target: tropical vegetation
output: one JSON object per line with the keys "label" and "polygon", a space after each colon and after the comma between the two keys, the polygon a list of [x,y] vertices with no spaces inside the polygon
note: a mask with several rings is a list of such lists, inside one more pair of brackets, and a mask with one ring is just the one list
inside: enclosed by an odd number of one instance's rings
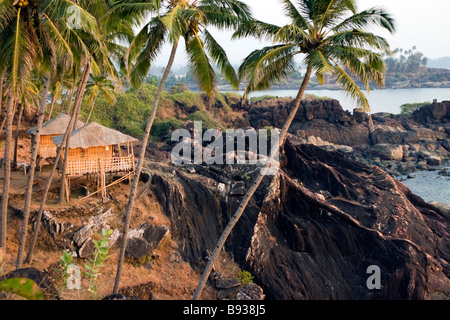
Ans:
{"label": "tropical vegetation", "polygon": [[[31,261],[43,213],[54,174],[59,168],[61,176],[65,176],[71,135],[78,118],[87,123],[92,120],[123,131],[141,139],[137,163],[124,215],[122,238],[113,293],[118,293],[130,225],[146,148],[152,135],[160,139],[166,139],[171,130],[179,127],[187,120],[202,120],[208,128],[217,127],[225,130],[223,119],[234,121],[229,101],[241,98],[235,94],[222,94],[217,91],[218,82],[225,81],[237,91],[239,83],[247,83],[244,101],[252,91],[267,89],[290,76],[298,79],[300,88],[281,133],[281,145],[305,94],[306,86],[314,77],[322,84],[331,76],[367,111],[370,107],[359,83],[370,89],[371,81],[382,86],[385,81],[386,64],[383,57],[391,52],[385,39],[367,30],[374,26],[393,32],[395,28],[392,17],[379,7],[358,12],[355,0],[281,0],[281,6],[290,22],[283,27],[255,20],[250,9],[243,1],[234,0],[0,0],[0,115],[3,119],[0,128],[0,135],[4,129],[3,189],[0,207],[0,249],[7,252],[8,210],[11,170],[14,166],[13,151],[13,126],[16,113],[18,128],[23,110],[34,110],[38,129],[32,141],[16,265],[18,270]],[[29,221],[42,124],[61,112],[71,115],[71,119],[44,187],[31,241],[28,241]],[[254,37],[270,41],[274,44],[252,52],[237,70],[232,66],[224,49],[213,36],[212,29],[233,30],[235,38]],[[264,177],[263,172],[254,182],[236,213],[225,230],[210,259],[194,296],[199,298],[214,263],[228,236]],[[187,91],[186,82],[171,78],[171,70],[182,41],[188,58],[189,77],[194,79],[201,93]],[[149,77],[149,71],[166,44],[172,48],[161,78]],[[107,254],[98,261],[91,261],[91,277],[96,278]],[[58,203],[65,202],[68,185],[60,178]],[[306,68],[306,74],[300,74],[296,67],[296,56],[301,57]],[[174,104],[190,110],[177,118],[173,112]],[[219,111],[211,117],[215,105],[220,105]],[[104,243],[98,243],[98,249],[105,252]],[[13,282],[1,284],[12,290]],[[26,245],[31,242],[25,259]],[[415,57],[408,67],[414,67]],[[279,150],[272,150],[271,157]],[[171,91],[165,89],[168,83]]]}

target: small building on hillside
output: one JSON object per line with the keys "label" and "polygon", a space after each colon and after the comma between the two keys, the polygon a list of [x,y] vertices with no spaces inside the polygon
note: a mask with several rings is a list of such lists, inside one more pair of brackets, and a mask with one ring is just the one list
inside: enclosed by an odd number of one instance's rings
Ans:
{"label": "small building on hillside", "polygon": [[[56,157],[57,147],[53,141],[52,138],[60,135],[64,135],[66,131],[71,118],[71,117],[63,113],[48,121],[43,123],[41,131],[39,148],[38,153],[39,160],[45,159],[52,158]],[[35,127],[26,132],[35,136],[37,128]],[[84,123],[78,120],[75,129],[83,127]]]}
{"label": "small building on hillside", "polygon": [[[61,178],[66,179],[68,188],[65,188],[69,191],[70,187],[70,178],[76,176],[89,175],[96,175],[98,178],[97,183],[98,191],[102,190],[102,195],[106,197],[106,173],[126,173],[129,178],[135,170],[135,159],[133,149],[133,144],[137,139],[101,125],[95,122],[92,122],[87,125],[73,131],[70,137],[68,159],[66,171],[66,176]],[[52,138],[55,145],[59,146],[62,144],[63,134]],[[69,192],[67,196],[69,199]]]}

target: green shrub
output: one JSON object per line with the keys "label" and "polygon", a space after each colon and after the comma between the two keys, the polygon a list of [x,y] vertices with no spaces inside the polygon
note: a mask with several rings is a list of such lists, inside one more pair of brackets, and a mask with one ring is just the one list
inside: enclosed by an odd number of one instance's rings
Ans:
{"label": "green shrub", "polygon": [[404,104],[400,106],[401,112],[400,114],[405,115],[412,115],[412,113],[422,107],[430,104],[430,102],[424,102],[420,103],[412,103]]}
{"label": "green shrub", "polygon": [[156,118],[153,124],[151,131],[151,135],[162,139],[168,137],[169,132],[173,130],[179,129],[183,124],[183,121],[172,118],[168,118],[163,121],[158,118]]}
{"label": "green shrub", "polygon": [[225,129],[218,121],[214,119],[206,112],[202,110],[199,111],[197,111],[186,118],[186,120],[197,121],[202,121],[203,123],[203,129],[207,129],[205,130],[216,128],[220,128],[223,132]]}
{"label": "green shrub", "polygon": [[242,286],[244,286],[253,283],[254,276],[249,272],[244,270],[241,270],[238,275],[238,278]]}

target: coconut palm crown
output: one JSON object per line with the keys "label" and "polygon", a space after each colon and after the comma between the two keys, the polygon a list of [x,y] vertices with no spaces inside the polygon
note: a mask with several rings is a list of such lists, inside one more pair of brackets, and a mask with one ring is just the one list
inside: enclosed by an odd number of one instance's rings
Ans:
{"label": "coconut palm crown", "polygon": [[385,65],[383,55],[391,53],[386,39],[368,31],[373,27],[379,27],[393,33],[395,29],[394,20],[388,13],[381,8],[376,7],[358,12],[355,0],[300,0],[296,1],[280,0],[284,12],[290,23],[281,27],[259,21],[244,25],[235,33],[234,37],[254,36],[271,40],[274,44],[251,53],[244,61],[239,70],[240,79],[246,78],[248,82],[245,96],[251,91],[268,89],[276,82],[288,76],[295,70],[296,63],[295,58],[301,54],[308,73],[315,75],[322,85],[325,74],[331,74],[347,93],[359,103],[366,111],[370,110],[368,100],[357,84],[354,77],[360,80],[369,91],[371,80],[380,86],[384,83]]}
{"label": "coconut palm crown", "polygon": [[214,27],[221,29],[236,29],[242,22],[251,19],[250,8],[242,2],[234,0],[221,1],[217,0],[210,0],[142,1],[122,0],[116,2],[117,10],[132,12],[138,8],[158,14],[146,23],[130,45],[128,56],[128,73],[130,81],[133,87],[138,87],[147,77],[149,69],[165,43],[169,42],[173,44],[183,38],[185,44],[189,67],[191,73],[197,81],[201,90],[212,97],[215,87],[215,74],[212,66],[217,66],[226,79],[236,88],[238,87],[238,78],[224,50],[214,38],[207,28]]}

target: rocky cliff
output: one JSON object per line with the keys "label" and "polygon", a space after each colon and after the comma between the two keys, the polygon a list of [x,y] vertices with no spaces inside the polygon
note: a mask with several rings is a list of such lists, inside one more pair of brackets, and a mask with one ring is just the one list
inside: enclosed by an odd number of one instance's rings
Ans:
{"label": "rocky cliff", "polygon": [[[270,299],[429,299],[450,297],[450,215],[426,203],[382,170],[352,161],[338,151],[330,152],[314,146],[294,143],[288,140],[283,158],[283,169],[275,176],[266,178],[227,242],[226,249],[241,266],[252,273]],[[238,206],[258,167],[206,166],[168,167],[157,164],[147,164],[146,180],[171,222],[171,233],[179,241],[183,258],[200,271],[230,217]],[[366,284],[368,277],[367,268],[375,265],[381,269],[381,290],[370,290]]]}
{"label": "rocky cliff", "polygon": [[[440,165],[449,159],[450,142],[450,102],[446,101],[425,106],[414,113],[412,117],[388,114],[372,114],[374,127],[372,131],[369,130],[369,116],[360,109],[355,109],[352,113],[345,111],[337,100],[308,100],[302,102],[294,121],[291,126],[290,133],[301,143],[312,144],[330,150],[339,150],[355,160],[376,165],[394,175],[408,174],[417,170],[425,170],[432,166]],[[293,99],[273,99],[247,105],[242,108],[245,116],[248,120],[250,125],[257,129],[269,126],[280,128],[286,119]]]}

